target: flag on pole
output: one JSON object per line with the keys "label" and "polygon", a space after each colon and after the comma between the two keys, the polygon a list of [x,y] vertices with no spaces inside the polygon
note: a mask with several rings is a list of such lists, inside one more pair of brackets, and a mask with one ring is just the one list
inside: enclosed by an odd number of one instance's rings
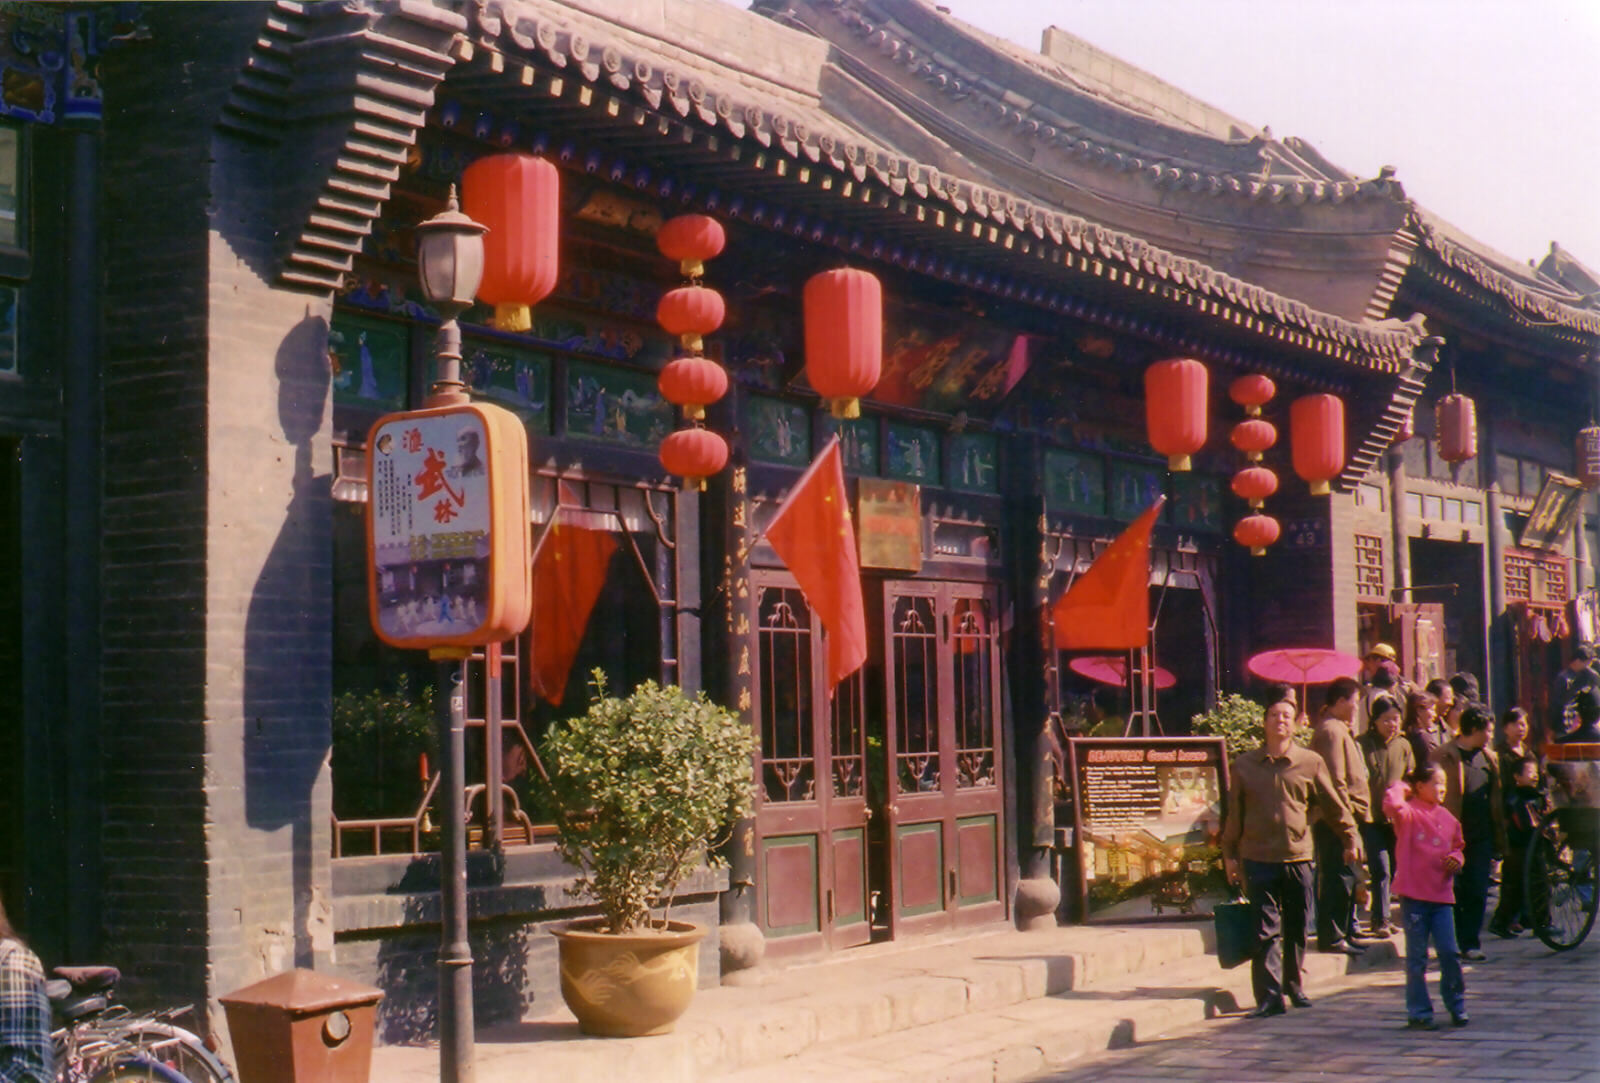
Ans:
{"label": "flag on pole", "polygon": [[547,531],[532,561],[532,617],[529,624],[526,661],[529,692],[558,707],[563,702],[568,678],[594,608],[606,580],[609,563],[619,544],[610,532],[557,522]]}
{"label": "flag on pole", "polygon": [[856,541],[847,501],[839,442],[835,435],[786,496],[764,535],[796,580],[805,599],[822,622],[828,641],[828,681],[830,689],[866,662],[867,636]]}
{"label": "flag on pole", "polygon": [[1166,498],[1161,497],[1118,536],[1072,584],[1054,606],[1053,615],[1056,648],[1066,650],[1091,649],[1135,649],[1146,645],[1150,618],[1149,613],[1150,538],[1154,522]]}

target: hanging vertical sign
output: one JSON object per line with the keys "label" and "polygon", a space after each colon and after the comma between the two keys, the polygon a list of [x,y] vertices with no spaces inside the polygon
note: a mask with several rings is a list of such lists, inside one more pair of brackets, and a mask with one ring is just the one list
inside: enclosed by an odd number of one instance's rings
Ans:
{"label": "hanging vertical sign", "polygon": [[460,404],[387,415],[374,424],[368,439],[368,549],[370,614],[376,635],[394,647],[418,649],[486,645],[513,637],[529,622],[530,570],[528,521],[528,448],[525,428],[513,413],[490,405]]}

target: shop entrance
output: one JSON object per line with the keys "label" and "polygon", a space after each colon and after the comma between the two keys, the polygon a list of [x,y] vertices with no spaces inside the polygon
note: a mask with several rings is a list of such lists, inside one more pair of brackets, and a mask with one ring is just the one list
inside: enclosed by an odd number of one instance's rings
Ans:
{"label": "shop entrance", "polygon": [[774,954],[811,953],[1004,917],[1005,825],[1000,719],[1000,666],[996,592],[983,584],[895,581],[867,586],[868,664],[828,695],[823,631],[791,577],[776,570],[752,573],[752,619],[758,636],[753,681],[761,750],[756,821],[759,838],[757,916]]}
{"label": "shop entrance", "polygon": [[[1479,544],[1414,538],[1409,541],[1412,576],[1416,584],[1411,601],[1439,603],[1442,622],[1437,656],[1442,676],[1446,677],[1461,671],[1472,673],[1482,682],[1487,682],[1486,658],[1483,549]],[[1428,652],[1422,648],[1418,657],[1425,657]]]}

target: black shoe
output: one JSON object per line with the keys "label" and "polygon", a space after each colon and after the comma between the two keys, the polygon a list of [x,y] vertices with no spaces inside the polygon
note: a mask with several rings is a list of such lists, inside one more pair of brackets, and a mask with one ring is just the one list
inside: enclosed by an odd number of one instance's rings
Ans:
{"label": "black shoe", "polygon": [[1432,1018],[1408,1018],[1407,1025],[1408,1029],[1431,1030],[1437,1030],[1437,1025]]}
{"label": "black shoe", "polygon": [[1509,927],[1493,926],[1489,926],[1488,931],[1497,937],[1503,939],[1518,939],[1519,932]]}
{"label": "black shoe", "polygon": [[1296,1008],[1310,1008],[1313,1002],[1306,996],[1302,993],[1291,993],[1287,995],[1289,1003]]}
{"label": "black shoe", "polygon": [[1364,949],[1348,943],[1341,943],[1328,947],[1318,947],[1319,953],[1328,954],[1342,954],[1354,957],[1365,955]]}
{"label": "black shoe", "polygon": [[1283,1002],[1268,1002],[1247,1013],[1246,1018],[1263,1018],[1283,1015],[1287,1012]]}
{"label": "black shoe", "polygon": [[1469,1016],[1464,1013],[1452,1015],[1452,1025],[1457,1028],[1469,1026],[1470,1022]]}
{"label": "black shoe", "polygon": [[1487,961],[1487,955],[1481,950],[1477,948],[1461,951],[1461,958],[1469,961],[1478,962],[1482,962]]}

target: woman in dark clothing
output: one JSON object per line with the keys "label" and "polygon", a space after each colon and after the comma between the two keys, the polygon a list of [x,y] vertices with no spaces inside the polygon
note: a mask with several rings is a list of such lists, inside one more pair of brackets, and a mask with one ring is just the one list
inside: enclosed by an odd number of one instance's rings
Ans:
{"label": "woman in dark clothing", "polygon": [[[1384,794],[1392,784],[1403,779],[1416,768],[1412,746],[1400,733],[1401,712],[1398,703],[1387,695],[1376,695],[1370,703],[1371,726],[1357,741],[1367,768],[1371,808],[1381,808]],[[1400,930],[1389,921],[1395,841],[1394,828],[1385,817],[1379,816],[1372,823],[1360,822],[1370,881],[1370,935],[1383,938]]]}
{"label": "woman in dark clothing", "polygon": [[1489,931],[1504,939],[1513,939],[1524,929],[1525,907],[1523,871],[1527,852],[1545,812],[1547,797],[1541,785],[1542,774],[1537,760],[1530,756],[1520,756],[1509,762],[1502,760],[1502,769],[1509,768],[1513,785],[1505,791],[1507,835],[1508,844],[1502,867],[1499,902],[1488,925]]}
{"label": "woman in dark clothing", "polygon": [[1438,744],[1438,732],[1435,725],[1436,698],[1428,692],[1413,692],[1407,695],[1403,732],[1412,749],[1415,763],[1421,765],[1429,762],[1431,752]]}

